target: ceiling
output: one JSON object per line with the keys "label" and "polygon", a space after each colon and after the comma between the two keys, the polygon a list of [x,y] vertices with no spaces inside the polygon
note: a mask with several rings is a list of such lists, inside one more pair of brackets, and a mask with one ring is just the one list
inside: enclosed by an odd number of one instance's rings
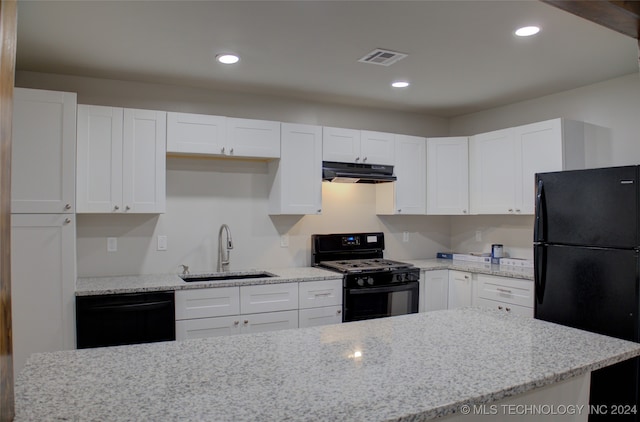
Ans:
{"label": "ceiling", "polygon": [[[18,2],[17,70],[21,70],[200,87],[204,89],[247,92],[417,112],[446,118],[576,88],[638,71],[638,41],[536,0],[504,1],[266,1],[54,1],[23,1]],[[376,47],[407,53],[407,57],[388,67],[357,62]],[[535,24],[543,29],[538,35],[520,39],[512,35],[516,27]],[[227,51],[238,53],[242,61],[232,66],[215,63],[215,55]],[[394,89],[389,84],[399,78],[412,82],[410,88]]]}

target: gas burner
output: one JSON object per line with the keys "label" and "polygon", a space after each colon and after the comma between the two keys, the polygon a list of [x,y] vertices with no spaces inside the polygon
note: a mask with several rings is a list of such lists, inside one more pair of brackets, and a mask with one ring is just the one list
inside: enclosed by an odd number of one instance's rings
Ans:
{"label": "gas burner", "polygon": [[403,268],[408,268],[412,266],[411,264],[380,258],[373,259],[358,259],[334,261],[321,261],[318,265],[345,273],[354,273],[368,271],[388,271]]}

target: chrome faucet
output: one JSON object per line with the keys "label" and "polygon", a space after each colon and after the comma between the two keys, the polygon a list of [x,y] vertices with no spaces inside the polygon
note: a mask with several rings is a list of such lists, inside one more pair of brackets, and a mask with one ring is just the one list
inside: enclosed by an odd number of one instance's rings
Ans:
{"label": "chrome faucet", "polygon": [[[222,272],[227,270],[230,263],[230,250],[233,249],[233,244],[231,235],[230,230],[227,224],[222,224],[219,231],[218,240],[218,257],[217,272]],[[227,253],[223,252],[223,247],[222,238],[223,230],[226,230],[226,246],[225,249]]]}

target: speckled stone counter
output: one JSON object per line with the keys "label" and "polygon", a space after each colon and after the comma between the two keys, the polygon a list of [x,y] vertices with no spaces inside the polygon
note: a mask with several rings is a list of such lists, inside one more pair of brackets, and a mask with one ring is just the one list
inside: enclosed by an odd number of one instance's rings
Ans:
{"label": "speckled stone counter", "polygon": [[534,279],[534,273],[533,268],[527,268],[511,266],[502,266],[494,264],[488,264],[457,260],[439,259],[427,259],[423,260],[401,260],[404,262],[410,263],[419,268],[428,271],[442,269],[447,269],[499,276],[532,280]]}
{"label": "speckled stone counter", "polygon": [[16,380],[16,421],[72,420],[77,421],[347,421],[403,421],[426,420],[458,412],[463,404],[490,403],[539,389],[639,355],[640,345],[541,321],[493,311],[468,308],[457,310],[440,311],[311,328],[173,342],[38,354],[32,356]]}
{"label": "speckled stone counter", "polygon": [[[293,267],[291,268],[284,268],[260,270],[274,275],[273,277],[230,280],[223,281],[185,282],[176,274],[165,274],[130,276],[96,277],[78,278],[76,285],[76,296],[83,296],[103,294],[130,293],[204,288],[211,287],[225,287],[246,285],[269,284],[333,279],[343,277],[338,273],[313,267]],[[228,274],[241,274],[255,271],[235,271]]]}

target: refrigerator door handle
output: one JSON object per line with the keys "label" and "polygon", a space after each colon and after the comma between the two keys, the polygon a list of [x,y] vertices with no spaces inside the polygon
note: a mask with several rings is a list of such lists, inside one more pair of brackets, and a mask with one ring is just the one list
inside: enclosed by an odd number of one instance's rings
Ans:
{"label": "refrigerator door handle", "polygon": [[536,304],[542,304],[544,297],[544,293],[546,282],[546,246],[539,245],[534,247],[534,285]]}
{"label": "refrigerator door handle", "polygon": [[545,212],[544,205],[545,207],[544,194],[544,184],[542,179],[538,179],[537,184],[536,195],[535,210],[534,233],[534,242],[544,242],[545,224]]}

